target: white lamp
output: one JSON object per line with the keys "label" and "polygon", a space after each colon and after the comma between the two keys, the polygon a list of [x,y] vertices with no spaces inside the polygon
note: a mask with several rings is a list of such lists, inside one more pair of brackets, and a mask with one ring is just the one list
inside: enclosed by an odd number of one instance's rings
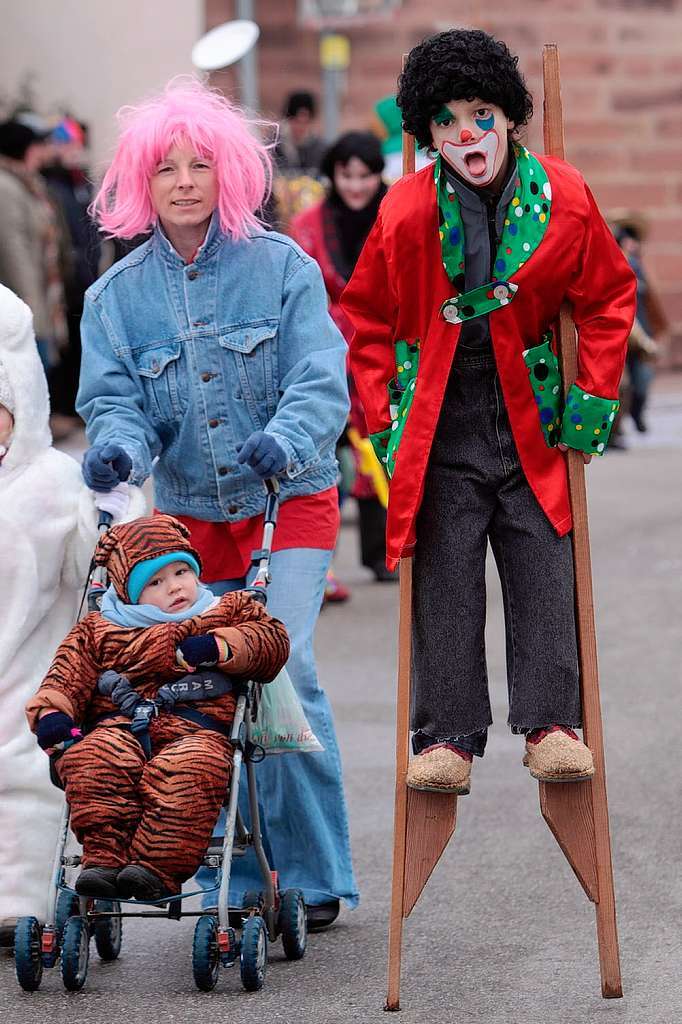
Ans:
{"label": "white lamp", "polygon": [[192,49],[191,58],[195,68],[206,71],[214,71],[228,66],[242,59],[254,46],[260,35],[259,25],[249,20],[232,20],[212,29],[199,39]]}

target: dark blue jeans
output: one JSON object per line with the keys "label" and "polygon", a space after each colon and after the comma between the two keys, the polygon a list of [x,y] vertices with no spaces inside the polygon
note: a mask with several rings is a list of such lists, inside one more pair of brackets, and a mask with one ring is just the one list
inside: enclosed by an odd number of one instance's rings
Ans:
{"label": "dark blue jeans", "polygon": [[461,349],[457,351],[434,441],[417,526],[417,541],[413,572],[413,660],[412,723],[415,750],[435,741],[454,740],[462,748],[482,757],[491,718],[484,639],[486,604],[485,561],[489,541],[503,588],[510,725],[517,734],[552,723],[578,727],[581,719],[574,606],[573,562],[570,537],[558,537],[526,481],[513,438],[492,353]]}

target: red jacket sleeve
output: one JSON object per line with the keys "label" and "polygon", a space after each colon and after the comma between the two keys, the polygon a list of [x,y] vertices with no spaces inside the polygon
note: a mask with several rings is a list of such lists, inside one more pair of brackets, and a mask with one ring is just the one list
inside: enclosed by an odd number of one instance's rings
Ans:
{"label": "red jacket sleeve", "polygon": [[397,303],[384,246],[381,211],[368,237],[353,274],[341,298],[341,304],[356,331],[350,345],[350,366],[365,413],[369,434],[376,434],[389,428],[391,423],[387,385],[395,375],[394,343],[397,314]]}
{"label": "red jacket sleeve", "polygon": [[575,384],[585,392],[602,398],[617,399],[627,348],[627,341],[635,315],[636,305],[636,279],[608,226],[604,220],[588,187],[584,185],[589,205],[589,218],[583,243],[583,255],[581,264],[567,292],[567,297],[573,308],[573,317],[578,333],[578,371]]}

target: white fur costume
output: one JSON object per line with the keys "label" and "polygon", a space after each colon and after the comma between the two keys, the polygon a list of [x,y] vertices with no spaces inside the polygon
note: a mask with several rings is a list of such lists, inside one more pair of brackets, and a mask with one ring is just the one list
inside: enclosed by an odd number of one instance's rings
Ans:
{"label": "white fur costume", "polygon": [[[94,497],[83,482],[79,465],[72,457],[53,449],[48,425],[49,405],[46,381],[36,347],[30,309],[8,289],[0,285],[0,360],[10,382],[14,399],[14,430],[0,468],[0,926],[22,915],[34,915],[43,921],[63,794],[49,782],[48,760],[28,728],[23,706],[41,683],[58,645],[74,623],[97,534]],[[131,487],[131,508],[127,519],[144,513],[144,501],[140,491]]]}

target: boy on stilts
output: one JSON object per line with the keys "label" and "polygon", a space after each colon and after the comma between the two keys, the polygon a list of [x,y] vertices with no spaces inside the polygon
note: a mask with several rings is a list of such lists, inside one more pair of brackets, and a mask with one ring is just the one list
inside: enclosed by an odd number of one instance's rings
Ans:
{"label": "boy on stilts", "polygon": [[[526,738],[525,763],[533,777],[546,782],[581,780],[594,775],[592,753],[573,731],[581,725],[570,510],[565,459],[566,448],[582,450],[585,461],[604,453],[618,406],[617,396],[635,304],[635,280],[579,172],[561,160],[531,153],[514,138],[532,114],[532,99],[506,45],[481,31],[453,30],[432,37],[410,51],[397,94],[405,129],[436,156],[434,165],[397,183],[387,195],[341,303],[356,328],[351,363],[375,448],[391,480],[387,533],[388,564],[392,569],[401,557],[413,555],[413,751],[406,784],[414,789],[463,795],[469,792],[472,758],[483,755],[491,716],[485,661],[485,554],[490,540],[502,584],[506,630],[510,728]],[[570,303],[579,338],[577,378],[565,400],[551,331],[564,301]]]}

